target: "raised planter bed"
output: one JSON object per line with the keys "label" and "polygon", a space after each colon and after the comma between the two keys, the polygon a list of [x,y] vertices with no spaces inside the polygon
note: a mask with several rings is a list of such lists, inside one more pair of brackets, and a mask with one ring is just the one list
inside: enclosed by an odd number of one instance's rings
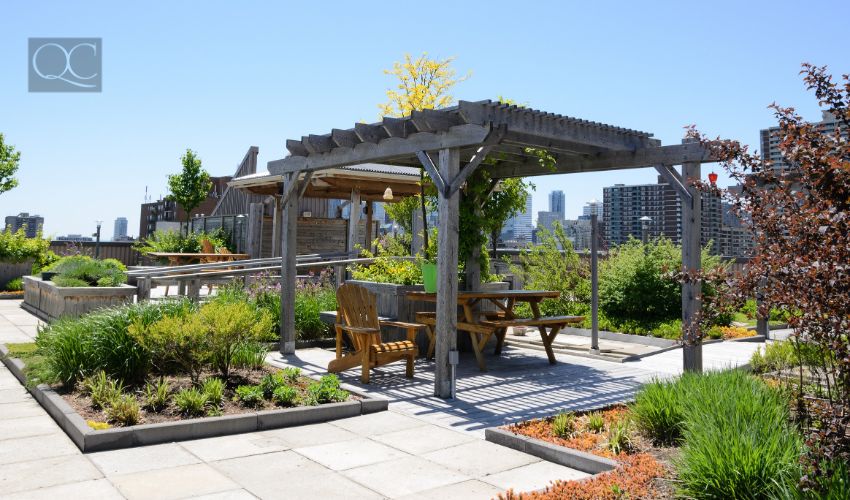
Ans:
{"label": "raised planter bed", "polygon": [[77,317],[100,308],[115,306],[131,302],[136,294],[136,287],[128,285],[122,285],[118,287],[58,287],[51,281],[45,281],[35,276],[24,276],[24,300],[23,307],[43,320],[52,321],[61,317]]}
{"label": "raised planter bed", "polygon": [[[45,384],[26,388],[78,447],[83,452],[99,451],[177,441],[220,436],[323,422],[386,410],[389,401],[359,394],[354,387],[343,384],[342,388],[356,397],[349,401],[312,406],[281,409],[253,411],[237,414],[112,428],[101,430],[92,429],[61,395]],[[5,345],[0,344],[0,359],[20,382],[26,386],[25,366],[21,359],[8,357],[9,352]]]}
{"label": "raised planter bed", "polygon": [[7,283],[17,278],[20,278],[31,273],[33,264],[33,260],[28,260],[20,263],[6,262],[0,262],[0,290],[5,290]]}

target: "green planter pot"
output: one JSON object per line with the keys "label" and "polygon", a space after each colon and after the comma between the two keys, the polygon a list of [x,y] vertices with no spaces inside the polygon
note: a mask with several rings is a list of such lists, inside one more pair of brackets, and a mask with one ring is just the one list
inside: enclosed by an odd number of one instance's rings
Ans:
{"label": "green planter pot", "polygon": [[423,277],[423,283],[425,292],[434,293],[437,291],[437,287],[436,280],[437,276],[436,267],[436,263],[430,263],[426,262],[426,263],[421,264],[421,269]]}

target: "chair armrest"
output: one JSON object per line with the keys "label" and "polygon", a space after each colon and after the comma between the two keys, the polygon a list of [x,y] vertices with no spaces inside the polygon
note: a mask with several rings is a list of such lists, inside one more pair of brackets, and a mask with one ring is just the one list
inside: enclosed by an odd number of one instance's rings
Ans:
{"label": "chair armrest", "polygon": [[418,323],[403,322],[399,321],[389,320],[383,320],[379,322],[381,326],[388,326],[404,328],[408,329],[415,328],[425,328],[426,325]]}
{"label": "chair armrest", "polygon": [[345,325],[337,324],[341,330],[352,333],[359,334],[371,334],[380,333],[380,330],[376,328],[366,327],[354,327]]}

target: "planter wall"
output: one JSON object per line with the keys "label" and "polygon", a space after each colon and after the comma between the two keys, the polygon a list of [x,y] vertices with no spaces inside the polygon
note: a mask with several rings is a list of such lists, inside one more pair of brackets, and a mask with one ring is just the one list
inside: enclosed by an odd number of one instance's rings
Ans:
{"label": "planter wall", "polygon": [[[378,314],[383,317],[393,318],[399,321],[415,322],[415,312],[432,312],[436,310],[436,304],[431,302],[417,301],[410,301],[405,294],[412,291],[423,291],[424,287],[420,285],[403,285],[355,280],[347,280],[347,282],[362,286],[375,294],[377,298]],[[383,339],[387,341],[406,340],[406,332],[395,328],[386,328]],[[481,284],[481,290],[493,291],[509,289],[509,282],[495,282]],[[421,330],[417,337],[417,344],[422,352],[426,352],[428,345],[427,334]],[[468,335],[462,332],[459,337],[459,348],[463,349],[470,348]],[[496,307],[489,303],[481,303],[481,311],[495,311]]]}
{"label": "planter wall", "polygon": [[128,285],[122,285],[118,287],[59,287],[50,281],[43,281],[40,277],[32,276],[24,276],[24,300],[23,307],[45,321],[52,321],[61,317],[77,317],[100,308],[116,306],[132,302],[136,293],[136,287]]}
{"label": "planter wall", "polygon": [[9,281],[18,278],[20,278],[31,273],[33,263],[32,259],[21,263],[0,262],[0,291],[4,290]]}

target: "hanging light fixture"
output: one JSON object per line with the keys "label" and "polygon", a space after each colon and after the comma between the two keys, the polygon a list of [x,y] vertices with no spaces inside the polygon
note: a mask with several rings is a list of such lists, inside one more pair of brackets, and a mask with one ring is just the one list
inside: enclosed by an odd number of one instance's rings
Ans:
{"label": "hanging light fixture", "polygon": [[393,193],[391,187],[388,186],[385,191],[383,195],[383,199],[389,201],[394,199]]}
{"label": "hanging light fixture", "polygon": [[714,173],[716,172],[712,172],[708,174],[708,178],[712,186],[716,185],[716,182],[718,178],[718,174]]}

